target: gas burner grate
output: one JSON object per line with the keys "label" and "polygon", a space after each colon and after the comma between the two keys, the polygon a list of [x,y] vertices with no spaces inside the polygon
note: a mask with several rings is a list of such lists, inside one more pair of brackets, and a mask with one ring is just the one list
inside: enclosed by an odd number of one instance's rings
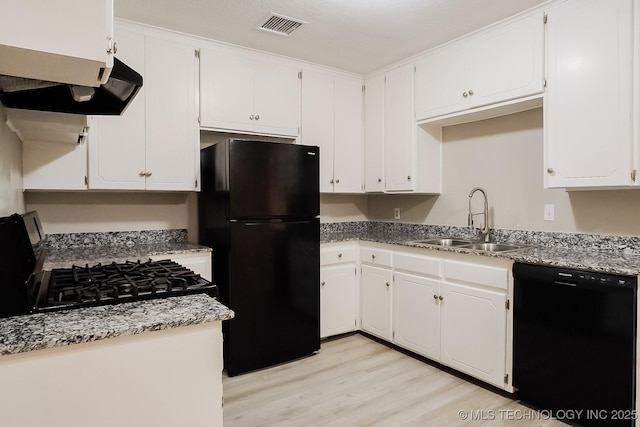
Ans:
{"label": "gas burner grate", "polygon": [[83,266],[75,265],[70,268],[52,270],[48,286],[46,302],[47,307],[74,306],[85,306],[117,303],[140,299],[156,298],[204,292],[212,296],[217,296],[217,287],[199,275],[172,260],[150,261],[142,261],[88,265]]}

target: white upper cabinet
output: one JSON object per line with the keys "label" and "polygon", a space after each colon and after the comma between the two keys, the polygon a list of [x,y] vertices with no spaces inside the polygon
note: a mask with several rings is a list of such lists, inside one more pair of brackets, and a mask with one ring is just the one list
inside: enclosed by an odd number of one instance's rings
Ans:
{"label": "white upper cabinet", "polygon": [[384,192],[384,92],[385,88],[384,75],[380,74],[369,78],[365,82],[364,103],[365,163],[364,161],[365,175],[365,192]]}
{"label": "white upper cabinet", "polygon": [[88,136],[77,140],[75,144],[55,142],[45,142],[37,139],[24,141],[22,145],[22,178],[24,190],[87,190],[87,139],[91,137],[90,130],[94,122],[91,117],[77,116],[85,121]]}
{"label": "white upper cabinet", "polygon": [[[415,117],[419,121],[490,105],[541,94],[543,90],[544,24],[543,14],[539,13],[524,18],[517,21],[481,32],[432,52],[416,61],[415,92]],[[518,111],[515,105],[512,111]]]}
{"label": "white upper cabinet", "polygon": [[595,187],[632,186],[633,131],[634,109],[633,0],[570,0],[548,9],[547,34],[547,88],[544,103],[545,188]]}
{"label": "white upper cabinet", "polygon": [[362,193],[363,177],[363,100],[361,79],[337,75],[327,71],[310,68],[305,68],[302,73],[302,121],[300,143],[306,145],[316,145],[320,147],[320,191],[324,193]]}
{"label": "white upper cabinet", "polygon": [[0,18],[0,74],[50,81],[90,86],[97,86],[106,81],[113,66],[113,0],[60,0],[53,2],[30,0],[5,2]]}
{"label": "white upper cabinet", "polygon": [[96,116],[89,143],[89,189],[134,189],[182,191],[192,191],[198,189],[199,173],[199,133],[197,121],[197,62],[195,46],[186,39],[117,26],[117,35],[123,39],[117,55],[143,75],[143,88],[121,116]]}
{"label": "white upper cabinet", "polygon": [[287,61],[249,53],[222,46],[208,45],[200,50],[200,126],[205,129],[254,134],[298,137],[300,122],[300,90],[299,67]]}
{"label": "white upper cabinet", "polygon": [[363,193],[363,149],[364,135],[363,88],[361,79],[336,76],[334,80],[334,192],[347,193]]}
{"label": "white upper cabinet", "polygon": [[406,191],[415,189],[416,178],[414,173],[416,168],[415,164],[417,160],[415,154],[416,126],[413,113],[413,64],[407,64],[385,73],[384,104],[384,138],[385,190],[390,191]]}
{"label": "white upper cabinet", "polygon": [[384,91],[384,180],[385,192],[431,193],[436,194],[441,192],[441,129],[437,127],[430,128],[418,126],[414,118],[413,101],[414,88],[413,84],[414,70],[413,64],[406,64],[385,73]]}

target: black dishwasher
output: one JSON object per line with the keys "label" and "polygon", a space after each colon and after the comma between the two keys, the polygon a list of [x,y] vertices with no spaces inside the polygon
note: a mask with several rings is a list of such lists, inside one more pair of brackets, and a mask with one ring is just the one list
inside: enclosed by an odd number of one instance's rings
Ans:
{"label": "black dishwasher", "polygon": [[515,263],[513,268],[514,282],[513,343],[513,383],[519,399],[539,409],[551,411],[557,418],[580,425],[635,426],[636,326],[637,306],[636,301],[637,277],[615,275],[520,263]]}

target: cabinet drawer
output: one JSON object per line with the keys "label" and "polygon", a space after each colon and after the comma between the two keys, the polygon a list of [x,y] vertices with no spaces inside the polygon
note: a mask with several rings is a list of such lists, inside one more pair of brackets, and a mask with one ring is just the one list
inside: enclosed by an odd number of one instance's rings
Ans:
{"label": "cabinet drawer", "polygon": [[390,251],[372,248],[365,248],[360,249],[360,256],[361,262],[376,265],[391,266],[392,253]]}
{"label": "cabinet drawer", "polygon": [[503,289],[508,289],[509,273],[508,269],[458,261],[445,260],[443,267],[443,275],[445,279],[471,283],[493,287]]}
{"label": "cabinet drawer", "polygon": [[395,253],[393,258],[393,262],[395,270],[404,270],[410,272],[439,277],[441,274],[441,260],[427,256],[404,254]]}
{"label": "cabinet drawer", "polygon": [[358,257],[358,253],[357,246],[345,246],[347,247],[327,248],[321,248],[320,255],[320,265],[327,265],[341,263],[352,262],[356,262]]}

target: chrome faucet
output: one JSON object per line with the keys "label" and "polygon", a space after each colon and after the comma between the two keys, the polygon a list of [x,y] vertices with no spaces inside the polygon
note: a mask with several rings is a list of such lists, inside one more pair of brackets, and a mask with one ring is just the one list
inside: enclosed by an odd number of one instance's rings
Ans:
{"label": "chrome faucet", "polygon": [[[481,188],[477,187],[472,189],[469,195],[468,222],[468,226],[472,231],[474,228],[473,215],[483,215],[484,219],[483,227],[478,229],[483,236],[485,242],[490,242],[490,230],[488,220],[488,202],[487,197],[485,191]],[[482,213],[472,213],[471,203],[473,196],[477,190],[481,192],[484,198],[484,209]]]}

